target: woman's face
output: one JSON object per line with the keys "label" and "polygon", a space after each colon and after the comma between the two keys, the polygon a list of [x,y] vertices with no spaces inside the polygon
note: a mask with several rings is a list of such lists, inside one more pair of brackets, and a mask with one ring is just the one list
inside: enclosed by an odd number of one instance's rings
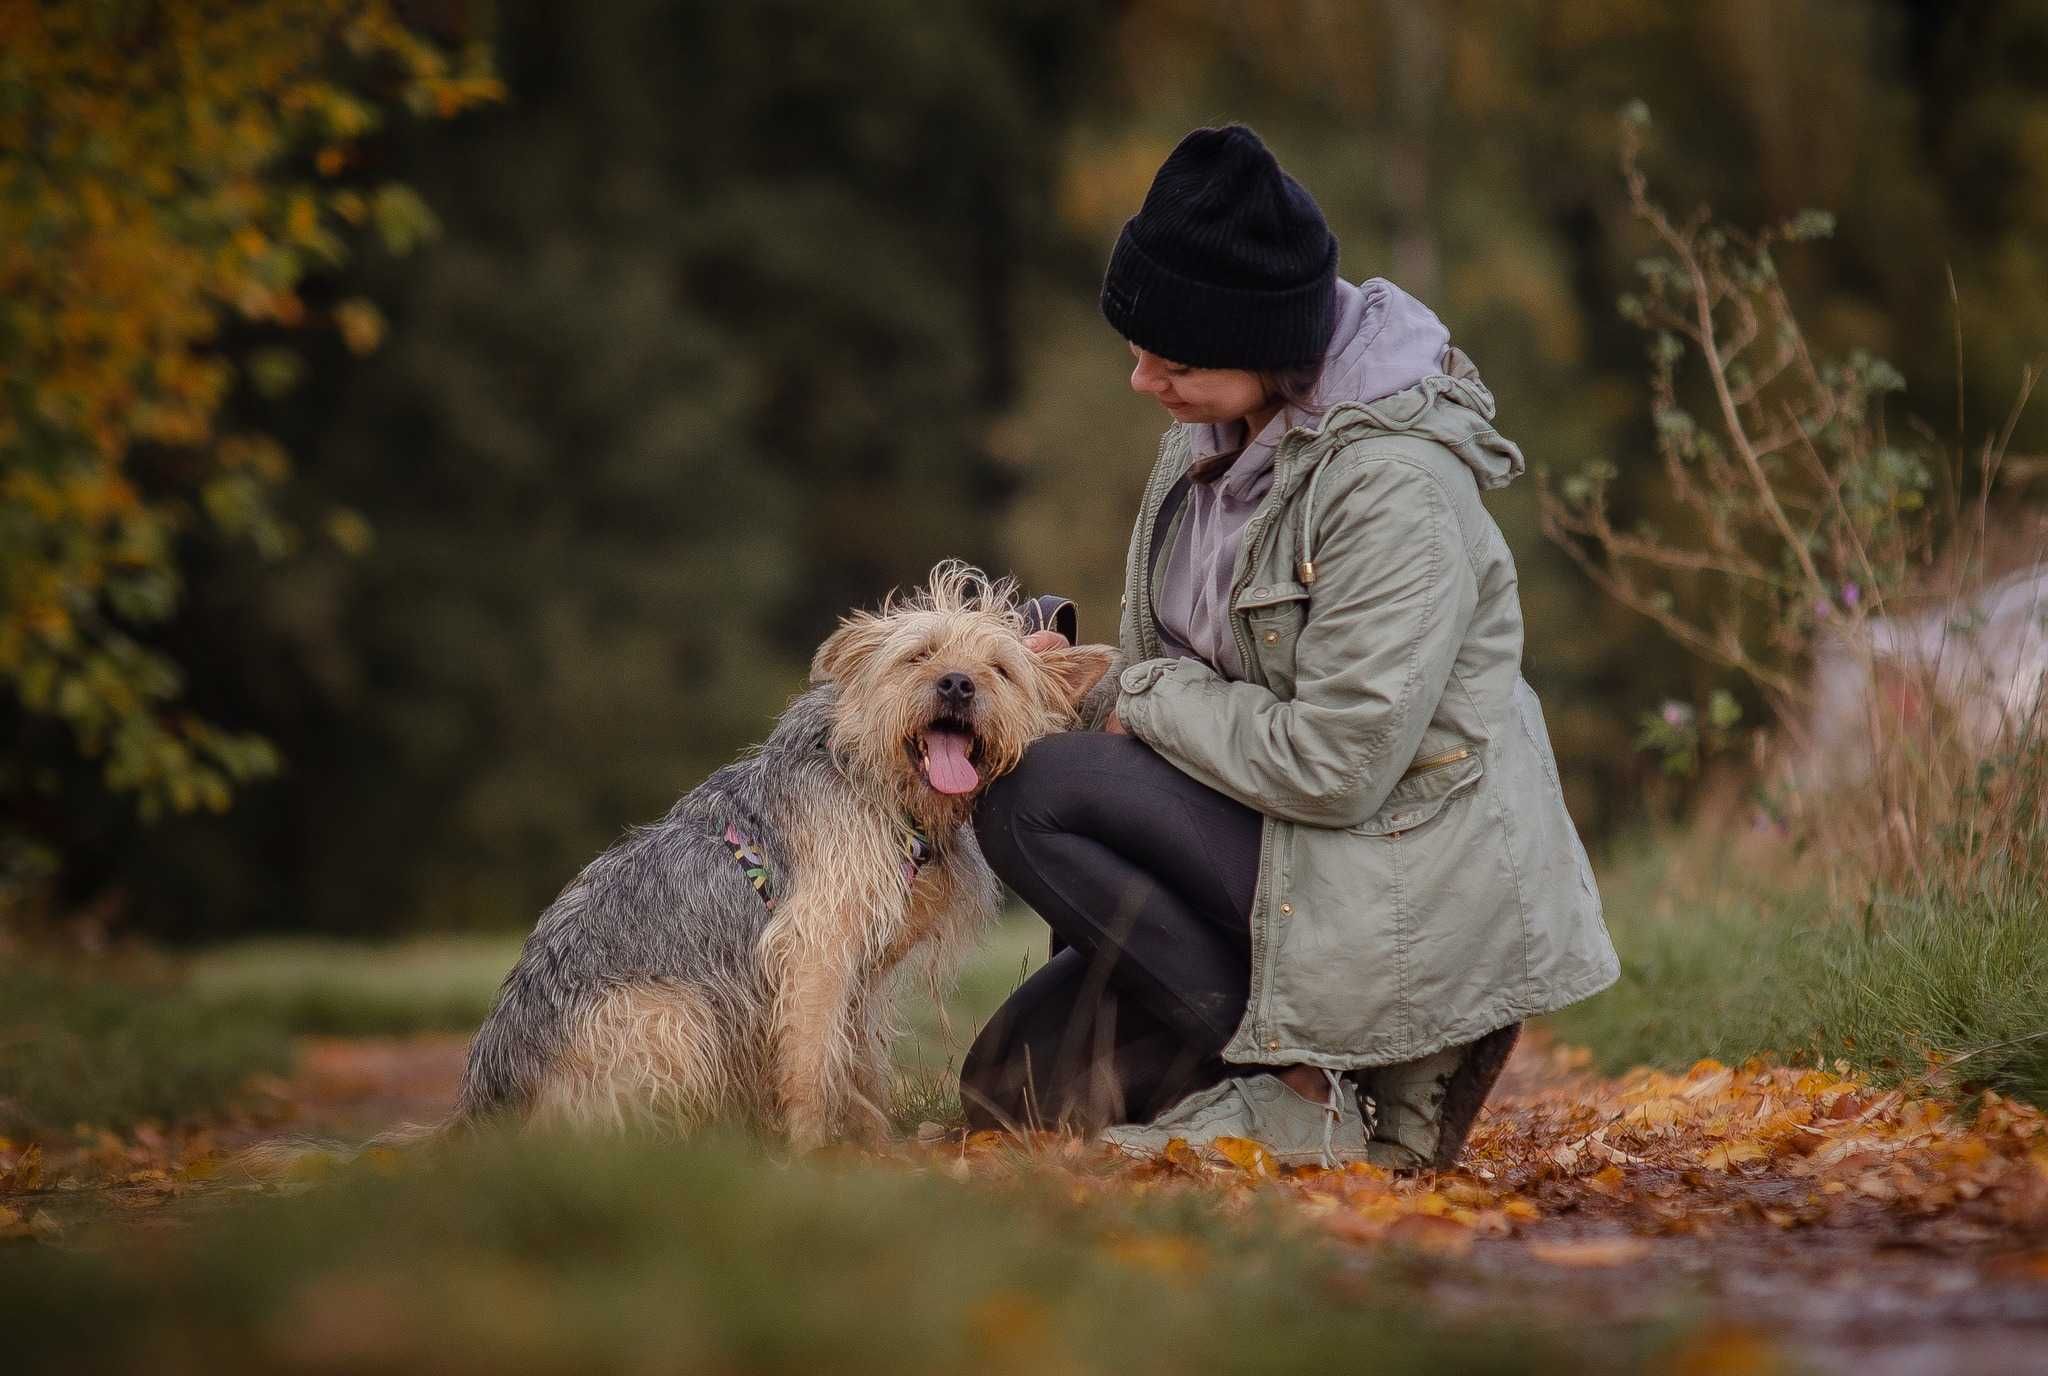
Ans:
{"label": "woman's face", "polygon": [[1129,381],[1133,391],[1155,398],[1176,422],[1226,423],[1237,421],[1260,409],[1267,402],[1267,389],[1257,373],[1240,369],[1193,368],[1165,359],[1132,343],[1130,348],[1136,362]]}

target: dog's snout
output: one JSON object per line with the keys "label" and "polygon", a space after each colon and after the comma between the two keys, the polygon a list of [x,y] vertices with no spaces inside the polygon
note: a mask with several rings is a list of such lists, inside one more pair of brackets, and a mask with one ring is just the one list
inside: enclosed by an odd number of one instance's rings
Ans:
{"label": "dog's snout", "polygon": [[940,700],[949,705],[961,706],[971,702],[975,694],[974,678],[967,674],[954,671],[942,675],[937,679],[936,687]]}

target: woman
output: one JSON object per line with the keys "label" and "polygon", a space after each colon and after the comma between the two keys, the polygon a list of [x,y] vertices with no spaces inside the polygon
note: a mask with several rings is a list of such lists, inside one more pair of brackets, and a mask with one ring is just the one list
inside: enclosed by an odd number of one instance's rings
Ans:
{"label": "woman", "polygon": [[1139,1153],[1228,1135],[1260,1140],[1286,1161],[1360,1156],[1402,1169],[1451,1163],[1523,1020],[1598,992],[1619,974],[1586,858],[1565,807],[1539,706],[1519,672],[1523,629],[1510,551],[1479,497],[1523,472],[1521,452],[1493,429],[1493,398],[1432,312],[1385,280],[1339,281],[1336,244],[1317,205],[1247,127],[1195,130],[1174,149],[1113,249],[1100,304],[1136,359],[1130,383],[1172,416],[1133,530],[1120,630],[1123,667],[1101,730],[1045,738],[983,798],[976,831],[990,863],[1051,925],[1062,950],[1018,989],[978,1037],[962,1071],[962,1097],[976,1126],[1066,1122]]}

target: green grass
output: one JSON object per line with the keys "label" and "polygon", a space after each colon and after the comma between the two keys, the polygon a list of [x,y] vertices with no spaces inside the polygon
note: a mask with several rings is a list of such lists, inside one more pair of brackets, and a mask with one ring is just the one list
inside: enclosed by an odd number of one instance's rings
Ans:
{"label": "green grass", "polygon": [[1073,1372],[1240,1371],[1495,1373],[1634,1369],[1672,1336],[1664,1325],[1606,1332],[1528,1329],[1496,1317],[1433,1318],[1419,1286],[1440,1263],[1380,1265],[1304,1232],[1300,1212],[1256,1199],[1244,1213],[1215,1209],[1213,1196],[1136,1196],[1118,1189],[1077,1202],[1069,1176],[1032,1170],[1001,1186],[849,1160],[778,1163],[747,1142],[564,1144],[532,1139],[479,1141],[448,1159],[384,1176],[365,1168],[294,1199],[252,1198],[140,1241],[118,1221],[100,1225],[125,1245],[109,1246],[80,1224],[74,1248],[0,1251],[0,1318],[12,1372],[366,1370],[513,1372],[706,1371]]}
{"label": "green grass", "polygon": [[474,1028],[488,1012],[497,988],[518,955],[524,934],[422,937],[384,946],[310,939],[275,939],[226,945],[193,958],[188,967],[187,988],[193,997],[231,1012],[273,1018],[296,1032],[336,1035],[372,1035]]}
{"label": "green grass", "polygon": [[[83,966],[39,959],[0,970],[0,1135],[52,1135],[82,1126],[121,1128],[143,1119],[168,1120],[216,1111],[254,1074],[289,1069],[291,1037],[303,1034],[358,1036],[473,1030],[485,1016],[523,936],[423,937],[384,946],[308,939],[273,939],[224,946],[180,961],[98,962]],[[958,1119],[954,1072],[974,1031],[1044,954],[1045,928],[1021,909],[1007,916],[970,960],[942,1018],[922,989],[909,989],[905,1002],[906,1037],[898,1050],[905,1080],[898,1113],[905,1125]]]}
{"label": "green grass", "polygon": [[121,1129],[143,1119],[167,1121],[218,1111],[255,1073],[289,1071],[294,1034],[365,1035],[474,1028],[518,950],[519,937],[425,938],[382,947],[290,939],[228,946],[181,961],[159,958],[67,962],[33,955],[0,970],[0,1134],[51,1136],[82,1126]]}
{"label": "green grass", "polygon": [[942,1011],[921,987],[908,988],[901,1010],[906,1034],[897,1045],[894,1056],[901,1073],[894,1115],[900,1127],[909,1130],[926,1121],[950,1125],[961,1120],[956,1081],[959,1065],[976,1032],[1003,1001],[1046,958],[1048,931],[1042,920],[1026,908],[1015,907],[1008,911],[962,968],[959,979]]}
{"label": "green grass", "polygon": [[124,973],[120,978],[91,977],[36,961],[22,961],[0,970],[0,1135],[55,1135],[80,1125],[120,1127],[145,1117],[166,1120],[224,1103],[253,1073],[284,1071],[290,1065],[289,1029],[275,1018],[255,1011],[226,1016],[171,977]]}
{"label": "green grass", "polygon": [[1768,889],[1731,859],[1700,861],[1699,844],[1638,850],[1603,876],[1608,922],[1624,963],[1621,982],[1612,990],[1551,1019],[1561,1037],[1588,1045],[1609,1070],[1639,1063],[1678,1066],[1708,1055],[1730,1062],[1768,1051],[1788,1057],[1843,1057],[1889,1081],[1915,1080],[1929,1073],[1928,1053],[1954,1063],[1950,1080],[1964,1089],[1988,1088],[2048,1105],[2048,895],[2004,902],[1978,897],[1888,901],[1855,918],[1834,915],[1820,894]]}

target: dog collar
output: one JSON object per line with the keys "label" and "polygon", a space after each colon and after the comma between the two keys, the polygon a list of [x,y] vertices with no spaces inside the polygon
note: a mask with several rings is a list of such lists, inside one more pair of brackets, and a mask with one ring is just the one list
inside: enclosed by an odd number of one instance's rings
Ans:
{"label": "dog collar", "polygon": [[898,822],[897,837],[901,866],[906,888],[913,884],[921,868],[931,863],[936,857],[936,849],[929,835],[906,812]]}
{"label": "dog collar", "polygon": [[728,824],[724,832],[724,839],[746,879],[767,908],[772,910],[775,901],[771,889],[770,873],[756,840],[739,832],[735,826]]}
{"label": "dog collar", "polygon": [[[739,831],[734,825],[728,824],[724,831],[724,841],[750,886],[769,910],[775,905],[771,874],[757,840]],[[913,885],[920,870],[937,859],[937,849],[930,836],[906,813],[897,822],[896,841],[900,868],[906,888]]]}

